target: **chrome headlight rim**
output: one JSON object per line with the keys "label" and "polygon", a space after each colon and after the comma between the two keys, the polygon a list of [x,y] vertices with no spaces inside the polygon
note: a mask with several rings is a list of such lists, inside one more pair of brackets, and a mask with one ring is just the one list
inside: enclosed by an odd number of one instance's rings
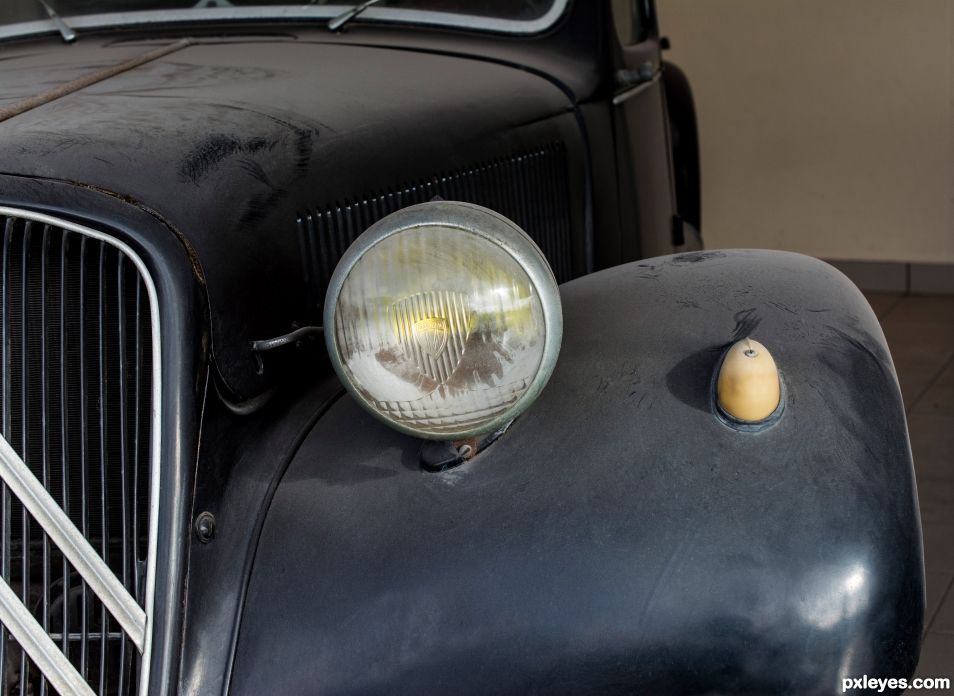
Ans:
{"label": "chrome headlight rim", "polygon": [[[456,201],[433,201],[403,208],[374,223],[350,245],[335,268],[326,293],[323,315],[324,333],[328,354],[335,372],[346,389],[368,413],[392,428],[413,437],[432,440],[465,440],[494,432],[520,415],[537,399],[549,380],[558,360],[563,332],[562,306],[556,280],[549,263],[535,242],[514,222],[493,210],[474,204]],[[334,328],[339,296],[351,272],[359,260],[376,245],[394,236],[411,230],[428,227],[443,227],[473,234],[499,247],[513,258],[527,275],[541,304],[544,323],[544,347],[539,366],[528,388],[511,406],[480,426],[461,430],[449,437],[447,433],[407,426],[384,415],[355,386],[349,378],[338,347]]]}

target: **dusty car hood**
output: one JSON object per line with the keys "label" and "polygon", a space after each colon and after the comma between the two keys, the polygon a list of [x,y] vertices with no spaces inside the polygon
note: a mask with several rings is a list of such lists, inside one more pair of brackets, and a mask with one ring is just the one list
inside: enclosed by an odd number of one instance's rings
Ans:
{"label": "dusty car hood", "polygon": [[[0,122],[0,173],[81,183],[114,193],[156,213],[187,240],[196,253],[209,289],[214,347],[220,372],[239,398],[262,389],[255,381],[248,340],[286,332],[299,314],[303,292],[296,237],[296,212],[322,201],[346,201],[349,197],[491,157],[501,134],[571,108],[568,98],[546,79],[512,67],[454,56],[387,48],[324,43],[327,33],[310,35],[204,40]],[[105,43],[88,37],[72,47],[51,40],[2,48],[0,52],[0,107],[175,41]]]}

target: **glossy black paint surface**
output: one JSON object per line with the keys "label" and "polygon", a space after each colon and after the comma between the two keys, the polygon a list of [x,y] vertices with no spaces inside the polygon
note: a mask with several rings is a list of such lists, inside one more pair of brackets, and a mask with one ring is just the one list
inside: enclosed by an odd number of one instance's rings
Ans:
{"label": "glossy black paint surface", "polygon": [[[420,471],[416,442],[375,422],[347,397],[336,402],[305,439],[279,485],[269,508],[251,576],[232,681],[232,694],[557,692],[839,694],[844,676],[912,674],[917,661],[924,597],[919,515],[903,407],[893,367],[877,320],[856,287],[834,269],[808,257],[774,252],[710,252],[658,258],[598,273],[563,285],[565,332],[560,362],[541,398],[498,442],[472,461],[442,474]],[[725,346],[748,335],[770,348],[785,380],[788,403],[779,423],[756,434],[727,428],[711,411],[710,377]]]}

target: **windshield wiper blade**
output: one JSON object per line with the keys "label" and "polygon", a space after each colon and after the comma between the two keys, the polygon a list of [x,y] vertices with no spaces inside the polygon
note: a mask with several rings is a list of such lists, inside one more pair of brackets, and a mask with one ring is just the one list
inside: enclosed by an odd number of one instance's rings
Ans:
{"label": "windshield wiper blade", "polygon": [[68,26],[59,16],[50,4],[45,0],[37,0],[39,4],[43,7],[51,20],[61,35],[64,41],[68,43],[75,41],[76,37],[75,31]]}
{"label": "windshield wiper blade", "polygon": [[343,28],[346,24],[372,6],[382,0],[367,0],[364,2],[355,6],[330,20],[328,24],[329,30],[336,32]]}

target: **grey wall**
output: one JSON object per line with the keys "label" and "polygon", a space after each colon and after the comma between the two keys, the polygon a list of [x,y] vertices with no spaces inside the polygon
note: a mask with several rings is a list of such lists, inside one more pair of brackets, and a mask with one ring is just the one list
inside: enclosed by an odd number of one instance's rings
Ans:
{"label": "grey wall", "polygon": [[685,69],[695,89],[700,124],[704,230],[708,247],[763,247],[787,249],[827,258],[954,263],[954,185],[952,181],[952,42],[954,38],[954,1],[938,0],[657,0],[662,31],[674,44],[669,57]]}

